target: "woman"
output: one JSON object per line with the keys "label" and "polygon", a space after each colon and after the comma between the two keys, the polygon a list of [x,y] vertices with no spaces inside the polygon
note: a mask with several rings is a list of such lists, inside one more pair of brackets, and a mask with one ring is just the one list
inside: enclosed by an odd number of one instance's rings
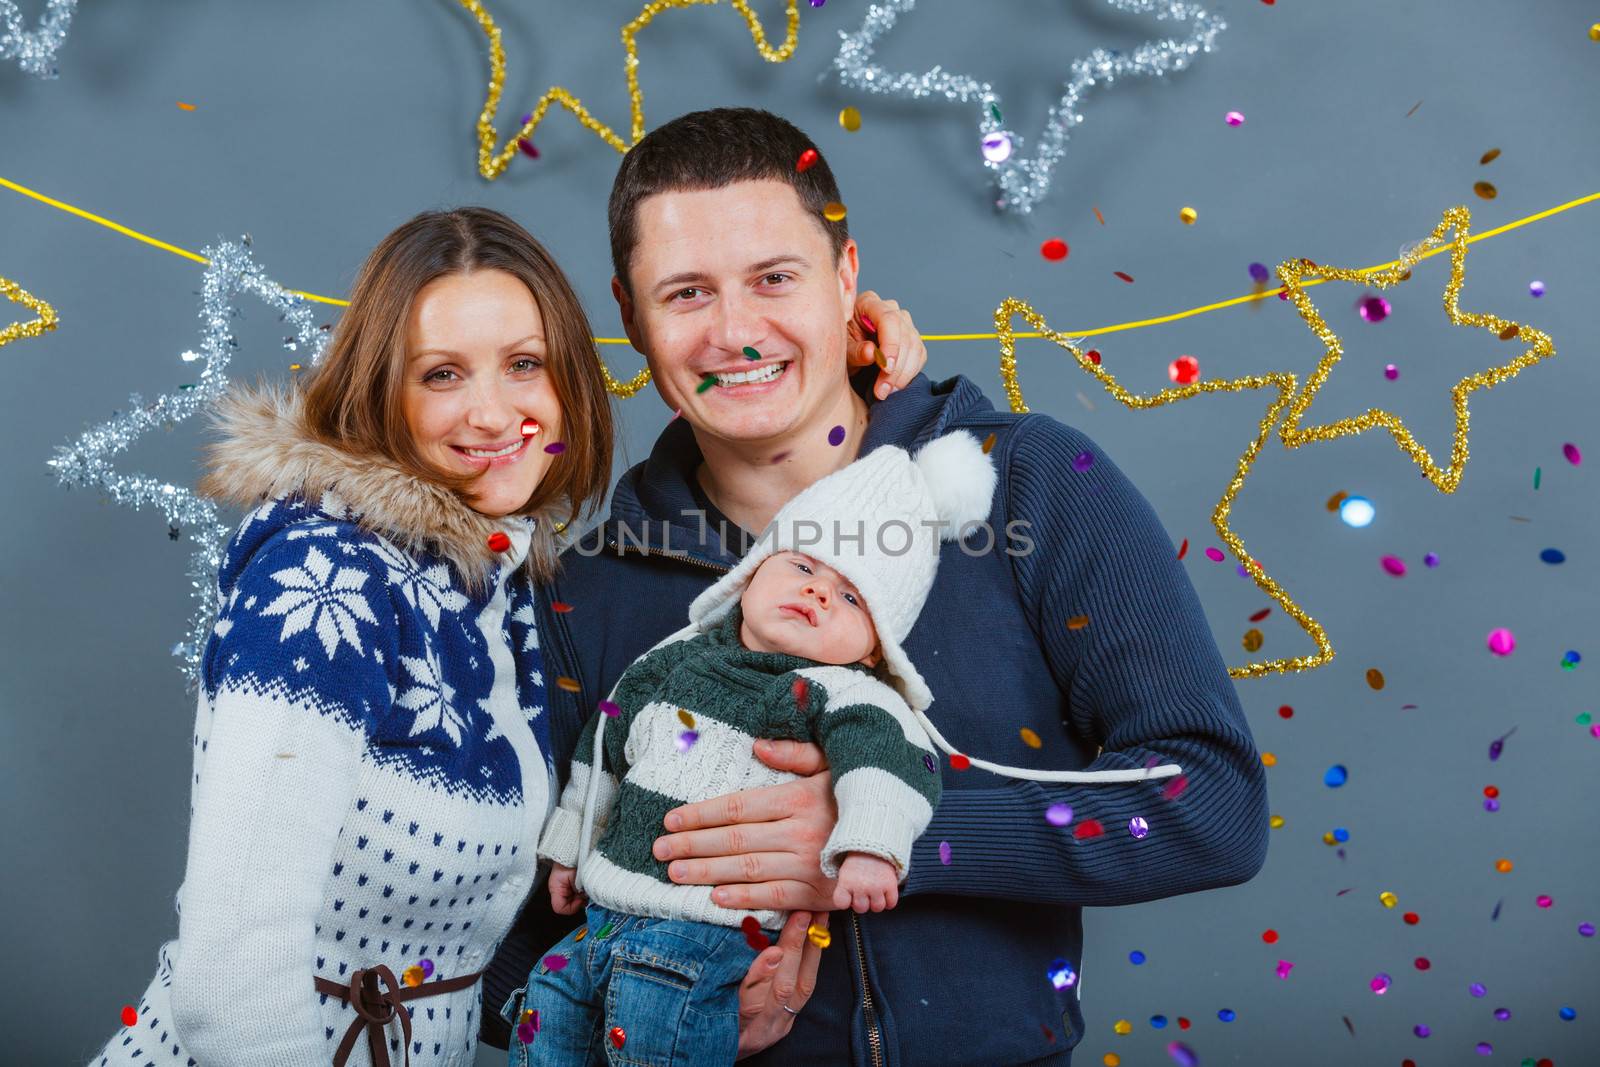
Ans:
{"label": "woman", "polygon": [[[556,793],[529,582],[513,580],[522,567],[538,582],[556,567],[556,530],[600,505],[610,470],[613,422],[588,323],[575,292],[543,248],[510,218],[483,208],[421,214],[386,237],[364,264],[325,358],[296,392],[238,392],[223,406],[204,491],[254,509],[231,543],[219,574],[219,616],[204,655],[194,748],[190,838],[176,940],[165,944],[134,1023],[113,1036],[92,1064],[310,1064],[471,1063],[479,1031],[479,975],[538,877],[535,846]],[[770,992],[772,948],[753,963],[741,1015],[772,1042],[788,1028]],[[815,980],[815,953],[801,965]]]}

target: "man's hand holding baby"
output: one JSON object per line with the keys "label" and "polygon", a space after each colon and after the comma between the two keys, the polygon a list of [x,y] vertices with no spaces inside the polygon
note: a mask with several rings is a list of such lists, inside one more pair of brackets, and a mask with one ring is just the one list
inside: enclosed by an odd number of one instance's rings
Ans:
{"label": "man's hand holding baby", "polygon": [[556,913],[566,915],[574,914],[582,910],[587,902],[587,896],[576,891],[575,869],[558,864],[553,864],[548,883],[552,907]]}

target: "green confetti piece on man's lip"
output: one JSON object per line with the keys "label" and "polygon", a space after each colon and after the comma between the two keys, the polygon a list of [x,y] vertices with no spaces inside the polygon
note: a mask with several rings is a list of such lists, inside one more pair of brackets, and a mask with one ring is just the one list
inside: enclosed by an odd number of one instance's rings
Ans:
{"label": "green confetti piece on man's lip", "polygon": [[747,359],[754,361],[761,359],[761,354],[754,347],[748,346],[744,346],[743,353]]}
{"label": "green confetti piece on man's lip", "polygon": [[697,388],[697,393],[703,393],[714,385],[717,381],[715,374],[707,374]]}

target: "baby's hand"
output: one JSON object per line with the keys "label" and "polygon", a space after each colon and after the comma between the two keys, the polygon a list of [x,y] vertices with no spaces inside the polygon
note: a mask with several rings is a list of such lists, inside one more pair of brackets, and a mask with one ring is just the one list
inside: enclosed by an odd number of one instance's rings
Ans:
{"label": "baby's hand", "polygon": [[840,866],[833,902],[836,909],[852,908],[857,913],[875,912],[891,909],[896,906],[898,898],[898,871],[894,864],[879,857],[863,853],[853,852],[848,854]]}
{"label": "baby's hand", "polygon": [[570,915],[579,911],[587,901],[587,896],[575,891],[575,868],[554,864],[548,882],[553,910],[559,914]]}

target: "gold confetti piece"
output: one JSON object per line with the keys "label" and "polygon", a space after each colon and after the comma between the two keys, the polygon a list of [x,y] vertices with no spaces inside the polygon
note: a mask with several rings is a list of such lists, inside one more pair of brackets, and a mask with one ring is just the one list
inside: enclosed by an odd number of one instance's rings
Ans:
{"label": "gold confetti piece", "polygon": [[576,680],[565,676],[561,676],[556,679],[557,685],[562,690],[575,693],[580,692],[581,687]]}
{"label": "gold confetti piece", "polygon": [[176,102],[176,106],[183,110],[191,112],[195,110],[195,105],[180,101]]}
{"label": "gold confetti piece", "polygon": [[1040,749],[1042,746],[1042,741],[1036,732],[1026,727],[1020,729],[1019,733],[1023,742],[1033,749]]}
{"label": "gold confetti piece", "polygon": [[1259,651],[1263,643],[1263,635],[1259,629],[1252,628],[1245,633],[1242,640],[1242,644],[1245,650],[1252,653]]}
{"label": "gold confetti piece", "polygon": [[829,221],[835,222],[843,220],[846,216],[847,210],[844,204],[836,201],[825,204],[823,211],[824,217]]}
{"label": "gold confetti piece", "polygon": [[1383,891],[1379,897],[1380,901],[1386,909],[1392,909],[1397,905],[1398,901],[1397,895],[1390,891]]}
{"label": "gold confetti piece", "polygon": [[1082,629],[1088,626],[1090,621],[1088,615],[1079,615],[1068,618],[1067,623],[1068,629],[1074,631]]}
{"label": "gold confetti piece", "polygon": [[1380,670],[1373,668],[1367,671],[1365,676],[1368,686],[1376,691],[1381,690],[1385,687],[1385,681],[1384,676]]}
{"label": "gold confetti piece", "polygon": [[1299,606],[1251,554],[1229,525],[1229,514],[1259,454],[1274,431],[1286,448],[1299,448],[1383,427],[1440,492],[1455,493],[1468,457],[1468,399],[1473,392],[1509,381],[1524,369],[1555,354],[1554,344],[1547,333],[1525,324],[1519,328],[1525,351],[1501,364],[1459,379],[1450,393],[1456,417],[1449,466],[1442,468],[1396,415],[1377,409],[1322,425],[1302,426],[1306,413],[1343,355],[1343,343],[1306,294],[1309,286],[1336,280],[1384,290],[1400,282],[1400,276],[1424,257],[1449,249],[1451,268],[1444,290],[1444,309],[1451,325],[1500,331],[1507,320],[1491,314],[1461,310],[1459,303],[1470,236],[1471,211],[1462,205],[1446,210],[1432,233],[1409,248],[1398,261],[1376,268],[1343,269],[1315,265],[1304,259],[1288,259],[1277,268],[1283,290],[1326,351],[1315,369],[1302,380],[1295,372],[1278,371],[1230,380],[1205,380],[1144,397],[1129,392],[1106,368],[1116,362],[1091,363],[1070,336],[1052,328],[1026,301],[1008,297],[993,316],[1000,343],[1000,373],[1013,413],[1028,412],[1017,376],[1015,316],[1022,318],[1042,337],[1069,351],[1080,369],[1094,376],[1122,405],[1140,411],[1215,392],[1270,391],[1255,439],[1246,447],[1211,517],[1217,532],[1259,588],[1290,615],[1318,648],[1315,655],[1260,661],[1228,669],[1235,679],[1310,670],[1326,665],[1335,654],[1321,623]]}
{"label": "gold confetti piece", "polygon": [[1194,208],[1185,206],[1180,211],[1180,220],[1186,225],[1192,225],[1197,219],[1197,213]]}
{"label": "gold confetti piece", "polygon": [[1484,153],[1480,159],[1480,165],[1485,165],[1498,158],[1501,153],[1500,148],[1492,148]]}
{"label": "gold confetti piece", "polygon": [[1497,189],[1494,184],[1487,181],[1479,181],[1474,184],[1473,188],[1476,195],[1485,200],[1492,200],[1496,198],[1498,194]]}
{"label": "gold confetti piece", "polygon": [[807,936],[811,943],[820,949],[825,949],[831,945],[831,933],[828,929],[820,927],[815,924],[810,924],[807,929]]}
{"label": "gold confetti piece", "polygon": [[857,132],[861,126],[861,115],[858,109],[853,106],[847,106],[839,112],[838,119],[839,125],[848,132]]}
{"label": "gold confetti piece", "polygon": [[1272,829],[1281,829],[1285,824],[1285,819],[1280,815],[1274,815],[1269,816],[1269,827]]}
{"label": "gold confetti piece", "polygon": [[1093,212],[1100,225],[1105,225],[1105,221],[1099,207],[1094,207]]}
{"label": "gold confetti piece", "polygon": [[1113,1026],[1114,1032],[1120,1035],[1127,1035],[1131,1033],[1132,1029],[1131,1023],[1125,1019],[1118,1019]]}
{"label": "gold confetti piece", "polygon": [[1339,491],[1329,498],[1325,506],[1329,512],[1338,512],[1342,504],[1349,494],[1343,491]]}
{"label": "gold confetti piece", "polygon": [[1261,755],[1261,760],[1264,766],[1271,767],[1277,765],[1277,757],[1272,752],[1263,752]]}
{"label": "gold confetti piece", "polygon": [[297,373],[303,369],[302,365],[298,363],[293,363],[288,366],[291,373]]}
{"label": "gold confetti piece", "polygon": [[1513,323],[1507,325],[1498,335],[1499,340],[1509,340],[1515,338],[1520,333],[1520,328],[1517,324]]}
{"label": "gold confetti piece", "polygon": [[695,729],[695,722],[693,716],[685,709],[679,708],[677,714],[678,719],[686,728],[691,730]]}
{"label": "gold confetti piece", "polygon": [[996,441],[996,434],[991,432],[985,439],[982,444],[982,452],[987,455],[992,449]]}

